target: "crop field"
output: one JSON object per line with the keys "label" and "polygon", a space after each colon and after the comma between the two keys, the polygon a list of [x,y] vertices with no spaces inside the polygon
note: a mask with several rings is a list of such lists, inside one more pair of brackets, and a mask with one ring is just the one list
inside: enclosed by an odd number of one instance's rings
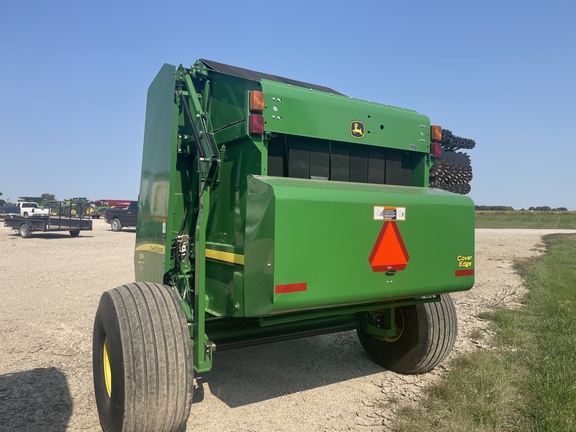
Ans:
{"label": "crop field", "polygon": [[576,229],[576,211],[547,211],[543,212],[525,211],[476,211],[476,228],[516,228],[539,229]]}

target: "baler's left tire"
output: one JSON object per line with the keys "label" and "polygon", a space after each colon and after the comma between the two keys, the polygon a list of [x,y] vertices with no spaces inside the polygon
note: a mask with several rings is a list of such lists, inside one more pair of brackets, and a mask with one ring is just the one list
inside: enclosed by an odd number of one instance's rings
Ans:
{"label": "baler's left tire", "polygon": [[425,303],[400,307],[396,309],[395,318],[398,336],[384,340],[378,339],[364,332],[361,323],[358,333],[361,344],[368,355],[374,362],[394,372],[404,374],[417,374],[429,372],[441,363],[450,353],[454,345],[457,334],[457,317],[454,303],[449,295],[441,295],[441,301]]}
{"label": "baler's left tire", "polygon": [[69,231],[69,232],[72,238],[73,237],[78,237],[80,233],[80,231],[78,230],[73,230]]}
{"label": "baler's left tire", "polygon": [[102,295],[95,317],[93,339],[93,370],[95,395],[100,422],[104,431],[176,431],[185,424],[191,408],[193,385],[193,375],[191,341],[185,316],[177,294],[170,287],[158,284],[137,282],[111,289]]}

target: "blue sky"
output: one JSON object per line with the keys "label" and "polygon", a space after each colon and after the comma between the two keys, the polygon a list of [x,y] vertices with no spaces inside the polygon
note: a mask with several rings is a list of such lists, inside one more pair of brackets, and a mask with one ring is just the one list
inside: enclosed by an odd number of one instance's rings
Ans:
{"label": "blue sky", "polygon": [[92,199],[137,199],[147,88],[163,63],[191,65],[198,57],[331,87],[349,96],[414,109],[457,135],[477,140],[476,148],[470,151],[474,175],[471,196],[479,205],[510,205],[516,208],[545,205],[576,210],[576,135],[576,1],[553,0],[546,2],[506,1],[366,1],[346,2],[293,0],[289,2],[262,1],[164,2],[138,1],[62,1],[0,0],[0,191],[3,199],[52,193],[59,199],[82,196]]}

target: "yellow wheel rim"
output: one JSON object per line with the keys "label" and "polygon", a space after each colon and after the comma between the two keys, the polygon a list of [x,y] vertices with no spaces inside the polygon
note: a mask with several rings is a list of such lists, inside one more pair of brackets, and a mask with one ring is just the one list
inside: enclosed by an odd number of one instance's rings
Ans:
{"label": "yellow wheel rim", "polygon": [[400,313],[396,315],[395,320],[395,324],[396,336],[392,337],[386,337],[383,339],[387,342],[395,342],[401,338],[405,326],[404,323],[404,318],[401,307],[396,310]]}
{"label": "yellow wheel rim", "polygon": [[103,364],[104,378],[107,392],[109,397],[111,397],[112,387],[112,376],[108,351],[108,340],[109,339],[105,338],[103,349]]}

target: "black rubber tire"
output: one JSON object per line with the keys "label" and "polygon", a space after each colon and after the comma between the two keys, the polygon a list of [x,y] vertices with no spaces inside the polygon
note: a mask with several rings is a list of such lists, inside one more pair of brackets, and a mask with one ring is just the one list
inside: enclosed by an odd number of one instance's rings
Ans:
{"label": "black rubber tire", "polygon": [[29,223],[22,223],[19,228],[19,233],[22,238],[29,238],[31,235],[32,230],[30,228],[28,224]]}
{"label": "black rubber tire", "polygon": [[[168,286],[150,283],[136,282],[103,292],[95,317],[93,337],[93,370],[95,395],[101,426],[104,431],[176,431],[186,423],[191,408],[193,385],[193,373],[191,341],[186,319],[177,294]],[[107,383],[111,389],[109,393]]]}
{"label": "black rubber tire", "polygon": [[82,206],[81,212],[82,216],[90,216],[90,215],[92,212],[92,207],[89,205],[91,204],[86,204]]}
{"label": "black rubber tire", "polygon": [[368,356],[376,363],[394,372],[402,374],[419,374],[428,372],[440,364],[450,353],[454,345],[457,334],[457,317],[454,304],[450,296],[446,294],[441,296],[441,301],[424,303],[396,308],[396,325],[402,329],[400,337],[390,342],[377,339],[366,333],[362,330],[362,323],[357,332],[361,343]]}
{"label": "black rubber tire", "polygon": [[69,232],[72,238],[73,237],[78,237],[80,233],[80,231],[78,230],[73,230],[69,231]]}
{"label": "black rubber tire", "polygon": [[122,229],[122,225],[121,221],[117,218],[116,218],[112,220],[111,225],[111,229],[114,231],[121,231]]}

